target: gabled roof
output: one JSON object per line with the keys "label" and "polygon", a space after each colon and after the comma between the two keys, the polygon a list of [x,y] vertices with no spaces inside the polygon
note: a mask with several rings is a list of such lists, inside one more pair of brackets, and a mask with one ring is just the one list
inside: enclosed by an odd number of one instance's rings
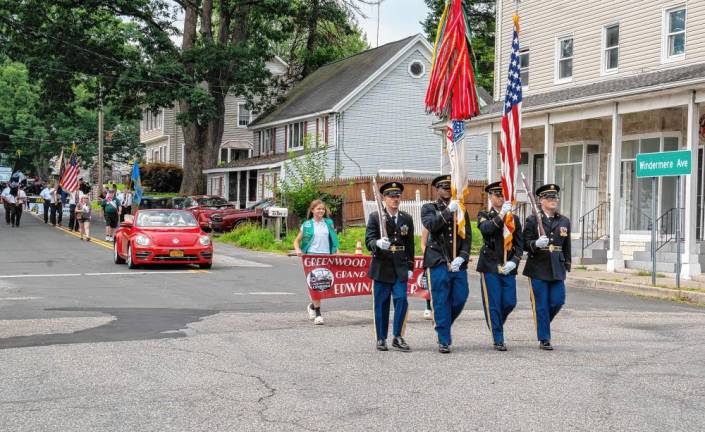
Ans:
{"label": "gabled roof", "polygon": [[[705,63],[679,67],[621,78],[606,80],[591,84],[563,89],[524,97],[522,103],[522,110],[525,112],[585,102],[597,101],[602,99],[606,99],[627,93],[637,93],[641,91],[647,91],[655,87],[670,85],[674,87],[695,80],[705,81]],[[488,118],[501,116],[503,101],[497,101],[481,110],[481,118]]]}
{"label": "gabled roof", "polygon": [[367,80],[399,53],[405,47],[418,40],[423,40],[423,36],[419,34],[386,44],[322,66],[292,88],[284,101],[275,110],[252,122],[250,127],[272,123],[308,115],[333,111],[334,107],[362,85]]}

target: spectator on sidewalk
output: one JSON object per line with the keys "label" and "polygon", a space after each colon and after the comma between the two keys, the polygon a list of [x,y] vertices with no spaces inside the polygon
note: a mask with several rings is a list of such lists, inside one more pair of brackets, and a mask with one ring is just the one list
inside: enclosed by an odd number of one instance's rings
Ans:
{"label": "spectator on sidewalk", "polygon": [[120,212],[120,202],[115,195],[115,191],[108,191],[105,198],[101,201],[101,206],[103,209],[106,226],[105,234],[106,233],[105,241],[114,241],[114,232],[118,225],[118,221]]}
{"label": "spectator on sidewalk", "polygon": [[45,224],[47,224],[49,220],[50,206],[52,201],[51,184],[47,183],[45,187],[41,190],[40,195],[43,201],[43,219]]}
{"label": "spectator on sidewalk", "polygon": [[[330,211],[322,200],[315,200],[310,204],[307,216],[309,217],[302,225],[298,235],[294,241],[294,247],[297,255],[308,254],[336,254],[338,250],[338,239],[333,226],[333,222],[330,216]],[[320,325],[324,324],[320,309],[321,305],[320,300],[312,299],[312,303],[309,304],[307,308],[309,319],[313,320],[315,325]]]}
{"label": "spectator on sidewalk", "polygon": [[75,212],[78,201],[77,200],[77,190],[76,192],[68,194],[69,216],[69,223],[68,227],[70,231],[78,231],[78,226]]}
{"label": "spectator on sidewalk", "polygon": [[80,198],[78,203],[76,207],[76,218],[78,222],[80,235],[82,240],[90,241],[90,225],[92,210],[89,199],[88,195],[83,194]]}

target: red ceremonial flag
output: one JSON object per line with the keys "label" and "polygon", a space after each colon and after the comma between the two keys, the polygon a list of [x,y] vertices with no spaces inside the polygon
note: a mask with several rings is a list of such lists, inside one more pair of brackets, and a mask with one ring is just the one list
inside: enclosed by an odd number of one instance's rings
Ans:
{"label": "red ceremonial flag", "polygon": [[[521,140],[521,118],[522,86],[520,72],[519,39],[519,17],[515,14],[511,54],[510,56],[508,77],[503,114],[501,121],[502,128],[500,153],[501,157],[501,170],[502,176],[501,180],[504,198],[515,206],[516,200],[516,182],[520,158]],[[510,211],[505,217],[504,232],[504,251],[511,251],[513,233],[515,228],[513,216]]]}

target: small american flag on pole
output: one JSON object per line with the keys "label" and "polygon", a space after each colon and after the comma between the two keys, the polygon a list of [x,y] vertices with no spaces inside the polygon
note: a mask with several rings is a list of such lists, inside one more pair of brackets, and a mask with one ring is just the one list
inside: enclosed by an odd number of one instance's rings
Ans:
{"label": "small american flag on pole", "polygon": [[79,170],[77,156],[74,148],[71,155],[68,163],[61,178],[60,184],[62,189],[70,193],[74,193],[78,188],[78,178]]}
{"label": "small american flag on pole", "polygon": [[[504,199],[515,205],[516,201],[516,181],[521,145],[521,119],[522,87],[520,70],[519,39],[519,17],[515,14],[513,32],[512,47],[510,56],[508,77],[503,114],[501,122],[502,129],[500,154],[501,158],[501,170],[502,176],[501,181]],[[515,228],[513,215],[510,211],[505,217],[504,230],[504,251],[511,251],[513,234]]]}

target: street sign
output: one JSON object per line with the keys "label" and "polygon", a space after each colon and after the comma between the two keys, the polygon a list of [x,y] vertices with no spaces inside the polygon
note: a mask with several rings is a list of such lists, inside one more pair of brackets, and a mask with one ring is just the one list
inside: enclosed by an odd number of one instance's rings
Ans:
{"label": "street sign", "polygon": [[288,217],[288,208],[273,207],[269,207],[268,210],[268,216],[271,217],[278,217],[283,218]]}
{"label": "street sign", "polygon": [[675,176],[682,175],[689,175],[692,171],[692,152],[688,150],[674,151],[654,153],[641,153],[636,155],[636,175],[638,178],[647,177]]}

